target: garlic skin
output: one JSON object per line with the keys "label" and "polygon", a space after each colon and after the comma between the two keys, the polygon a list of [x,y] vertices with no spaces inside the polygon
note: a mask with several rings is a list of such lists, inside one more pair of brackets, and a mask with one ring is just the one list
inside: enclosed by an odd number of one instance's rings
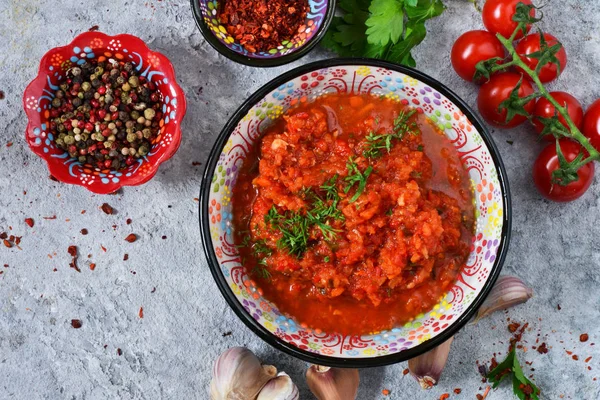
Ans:
{"label": "garlic skin", "polygon": [[423,389],[430,389],[437,384],[447,361],[453,337],[450,338],[450,339],[426,353],[411,359],[408,362],[409,370],[411,374],[419,383]]}
{"label": "garlic skin", "polygon": [[256,400],[299,400],[299,390],[288,375],[284,372],[280,372],[277,377],[269,381],[261,390]]}
{"label": "garlic skin", "polygon": [[500,276],[496,282],[490,293],[482,305],[479,309],[475,318],[474,323],[496,311],[506,309],[525,302],[533,297],[533,290],[525,284],[522,280],[517,277],[509,276]]}
{"label": "garlic skin", "polygon": [[227,350],[219,356],[215,362],[213,369],[212,379],[210,387],[210,395],[212,400],[255,400],[259,393],[266,383],[276,376],[277,370],[274,366],[266,365],[262,365],[259,359],[248,349],[241,347],[234,347]]}
{"label": "garlic skin", "polygon": [[358,369],[333,368],[315,365],[311,365],[307,371],[306,377],[309,388],[318,400],[352,400],[356,399],[360,379]]}

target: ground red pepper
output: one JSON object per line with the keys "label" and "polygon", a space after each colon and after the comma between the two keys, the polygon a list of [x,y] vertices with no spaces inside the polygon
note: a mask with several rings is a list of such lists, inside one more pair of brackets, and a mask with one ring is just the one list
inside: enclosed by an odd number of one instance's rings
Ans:
{"label": "ground red pepper", "polygon": [[143,307],[140,307],[139,312],[139,318],[144,318],[144,314]]}
{"label": "ground red pepper", "polygon": [[219,20],[225,27],[228,33],[248,51],[252,53],[271,50],[277,48],[284,41],[289,40],[293,37],[304,22],[309,9],[308,0],[227,0],[220,3]]}
{"label": "ground red pepper", "polygon": [[72,319],[71,322],[72,327],[76,329],[78,329],[82,327],[82,323],[81,320],[77,319]]}
{"label": "ground red pepper", "polygon": [[136,241],[137,240],[137,236],[135,234],[131,233],[125,239],[127,242],[132,243]]}
{"label": "ground red pepper", "polygon": [[109,215],[114,214],[114,209],[107,203],[103,203],[101,207],[102,211],[107,214]]}
{"label": "ground red pepper", "polygon": [[443,393],[445,394],[440,395],[439,400],[446,400],[448,399],[450,395],[447,393]]}
{"label": "ground red pepper", "polygon": [[587,342],[588,338],[589,340],[589,335],[586,333],[580,335],[580,342]]}
{"label": "ground red pepper", "polygon": [[548,349],[546,343],[544,342],[539,346],[538,346],[537,350],[540,354],[544,354],[548,353]]}
{"label": "ground red pepper", "polygon": [[31,218],[27,218],[26,217],[25,222],[29,227],[33,227],[34,225],[34,220]]}
{"label": "ground red pepper", "polygon": [[88,230],[84,228],[83,229],[82,228],[80,232],[82,235],[86,235],[88,234]]}

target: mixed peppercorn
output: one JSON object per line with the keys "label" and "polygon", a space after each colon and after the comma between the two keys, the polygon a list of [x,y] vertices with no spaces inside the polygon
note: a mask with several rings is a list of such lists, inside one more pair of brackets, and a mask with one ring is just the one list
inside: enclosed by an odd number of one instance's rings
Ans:
{"label": "mixed peppercorn", "polygon": [[271,50],[276,48],[286,41],[291,39],[305,21],[309,6],[307,0],[227,0],[222,3],[219,15],[219,20],[225,27],[228,33],[248,51],[252,53]]}
{"label": "mixed peppercorn", "polygon": [[104,169],[121,170],[133,164],[137,158],[145,157],[152,149],[152,141],[158,136],[160,129],[159,123],[163,113],[160,110],[162,98],[155,85],[143,76],[138,76],[133,64],[129,62],[118,62],[112,59],[100,62],[93,60],[72,68],[67,73],[66,79],[55,92],[50,111],[50,129],[54,133],[56,145],[83,164]]}

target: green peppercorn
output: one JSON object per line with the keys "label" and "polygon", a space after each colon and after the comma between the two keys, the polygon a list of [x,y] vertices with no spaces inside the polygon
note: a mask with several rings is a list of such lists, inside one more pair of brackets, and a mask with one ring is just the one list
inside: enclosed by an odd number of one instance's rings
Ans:
{"label": "green peppercorn", "polygon": [[143,136],[144,138],[149,139],[152,135],[151,129],[147,128],[146,128],[142,130]]}
{"label": "green peppercorn", "polygon": [[129,77],[128,82],[132,88],[137,88],[139,85],[139,78],[136,76],[134,75]]}
{"label": "green peppercorn", "polygon": [[112,147],[113,143],[112,141],[108,140],[106,141],[105,141],[103,145],[104,145],[104,147],[108,149]]}
{"label": "green peppercorn", "polygon": [[79,97],[75,97],[72,99],[72,103],[74,107],[79,107],[82,103],[82,99],[79,98]]}
{"label": "green peppercorn", "polygon": [[149,151],[149,148],[145,146],[147,145],[144,145],[140,146],[137,152],[142,157],[147,155]]}
{"label": "green peppercorn", "polygon": [[95,73],[96,77],[98,76],[102,76],[104,72],[104,68],[100,66],[97,66],[94,71],[94,75]]}
{"label": "green peppercorn", "polygon": [[65,145],[64,140],[61,138],[57,138],[56,141],[57,146],[62,147],[66,146]]}
{"label": "green peppercorn", "polygon": [[64,139],[63,139],[65,144],[70,145],[76,142],[73,136],[69,135],[67,137],[66,135]]}
{"label": "green peppercorn", "polygon": [[52,100],[51,104],[53,108],[60,108],[62,104],[62,102],[60,98],[56,97]]}
{"label": "green peppercorn", "polygon": [[86,163],[86,156],[79,156],[78,159],[79,162],[83,164]]}
{"label": "green peppercorn", "polygon": [[131,111],[130,115],[133,120],[137,120],[140,116],[140,113],[138,111],[134,110],[135,111]]}
{"label": "green peppercorn", "polygon": [[82,83],[81,88],[84,92],[91,90],[92,86],[90,82],[86,81]]}
{"label": "green peppercorn", "polygon": [[128,133],[127,136],[127,141],[130,143],[135,142],[133,141],[137,140],[137,135],[134,133]]}
{"label": "green peppercorn", "polygon": [[78,67],[74,67],[70,69],[70,73],[74,76],[76,77],[80,75],[81,73],[81,69]]}
{"label": "green peppercorn", "polygon": [[144,117],[148,120],[152,120],[155,116],[156,113],[154,109],[150,108],[146,108],[148,109],[144,110]]}

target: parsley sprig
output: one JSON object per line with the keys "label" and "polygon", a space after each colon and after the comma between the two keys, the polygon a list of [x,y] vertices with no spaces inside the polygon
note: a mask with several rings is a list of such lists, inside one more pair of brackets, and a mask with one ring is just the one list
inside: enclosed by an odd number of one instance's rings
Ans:
{"label": "parsley sprig", "polygon": [[367,158],[377,158],[382,156],[382,150],[385,150],[388,154],[392,148],[393,140],[401,141],[407,133],[415,134],[418,132],[417,124],[413,120],[411,123],[410,118],[417,112],[414,109],[409,111],[401,111],[395,120],[393,130],[391,133],[387,133],[376,135],[371,131],[366,137],[367,143],[366,149],[363,151],[363,155]]}
{"label": "parsley sprig", "polygon": [[334,18],[327,33],[321,43],[327,48],[344,57],[362,57],[377,58],[414,67],[416,63],[411,53],[412,49],[423,41],[426,35],[425,21],[441,15],[445,8],[441,0],[341,0],[337,3],[344,12],[343,16]]}
{"label": "parsley sprig", "polygon": [[487,379],[491,382],[494,389],[506,378],[512,374],[513,388],[514,393],[520,400],[539,400],[540,389],[524,375],[518,359],[516,355],[515,348],[513,347],[505,360],[500,363],[487,375]]}

